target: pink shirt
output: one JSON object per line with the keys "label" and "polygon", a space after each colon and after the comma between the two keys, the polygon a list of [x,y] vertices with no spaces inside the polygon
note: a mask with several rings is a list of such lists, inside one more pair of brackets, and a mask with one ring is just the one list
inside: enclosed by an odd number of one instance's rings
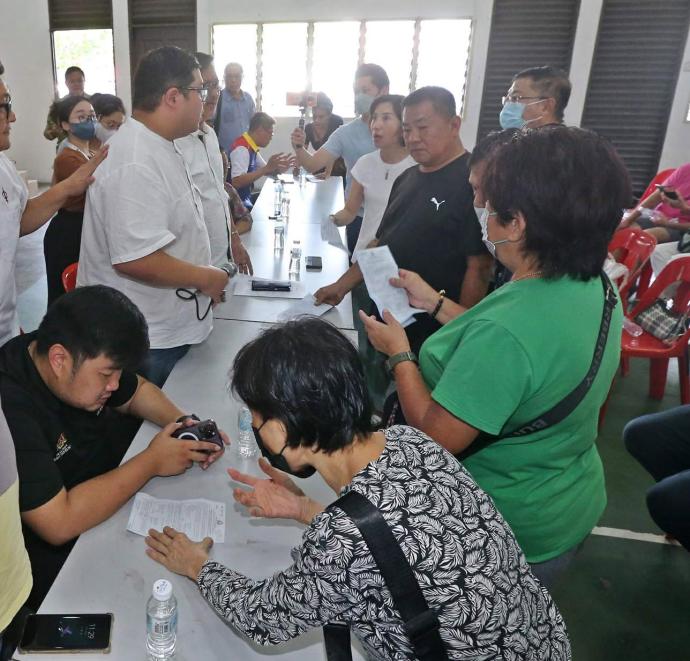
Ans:
{"label": "pink shirt", "polygon": [[[663,186],[675,189],[682,195],[685,200],[690,200],[690,163],[687,163],[677,168],[663,183]],[[673,207],[667,204],[662,203],[656,206],[656,210],[660,211],[669,218],[677,218],[680,214],[680,210]]]}

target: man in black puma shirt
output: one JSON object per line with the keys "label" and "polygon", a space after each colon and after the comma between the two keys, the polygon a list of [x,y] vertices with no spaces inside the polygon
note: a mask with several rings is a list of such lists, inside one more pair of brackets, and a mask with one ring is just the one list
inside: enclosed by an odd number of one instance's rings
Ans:
{"label": "man in black puma shirt", "polygon": [[[460,119],[457,115],[453,95],[441,87],[423,87],[411,94],[403,101],[403,134],[410,153],[419,165],[404,172],[395,182],[375,240],[372,245],[388,245],[399,268],[417,272],[432,286],[466,307],[471,307],[486,295],[492,262],[482,242],[480,227],[473,206],[473,192],[468,180],[469,174],[468,163],[470,154],[464,148],[459,135]],[[362,278],[360,268],[354,264],[337,282],[318,290],[315,295],[318,302],[337,304]],[[425,339],[441,326],[428,315],[416,315],[417,321],[406,328],[413,351],[417,351]]]}

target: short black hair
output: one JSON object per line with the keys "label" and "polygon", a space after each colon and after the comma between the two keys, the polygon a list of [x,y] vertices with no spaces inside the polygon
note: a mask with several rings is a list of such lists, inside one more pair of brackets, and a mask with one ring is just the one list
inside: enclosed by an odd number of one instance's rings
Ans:
{"label": "short black hair", "polygon": [[85,74],[83,70],[79,67],[77,66],[69,66],[65,71],[65,75],[64,73],[65,80],[70,74],[75,73],[80,73],[83,78],[85,79]]}
{"label": "short black hair", "polygon": [[75,369],[85,360],[105,355],[120,369],[136,370],[140,367],[149,349],[148,327],[143,315],[132,301],[116,289],[102,285],[94,285],[75,289],[60,296],[48,309],[36,332],[36,350],[39,355],[46,355],[52,345],[61,344],[68,350],[74,359]]}
{"label": "short black hair", "polygon": [[448,90],[442,87],[436,86],[426,86],[418,89],[408,95],[403,102],[403,108],[420,104],[427,101],[431,103],[436,113],[449,118],[455,117],[457,113],[455,99],[452,93]]}
{"label": "short black hair", "polygon": [[632,198],[631,185],[628,171],[614,148],[606,139],[589,130],[557,126],[519,131],[511,141],[499,147],[488,162],[482,185],[486,200],[496,212],[498,221],[506,227],[518,211],[527,219],[523,251],[536,257],[538,267],[546,278],[569,277],[585,281],[600,274],[608,249],[608,244],[620,220],[621,209],[630,205]]}
{"label": "short black hair", "polygon": [[96,93],[91,96],[91,102],[95,112],[98,117],[107,116],[115,112],[119,112],[126,114],[124,103],[120,98],[112,94],[100,93]]}
{"label": "short black hair", "polygon": [[231,374],[231,388],[249,407],[263,418],[279,420],[287,429],[287,444],[291,447],[306,446],[315,448],[328,454],[348,446],[355,436],[364,437],[375,431],[371,423],[372,409],[363,368],[357,350],[341,332],[326,321],[310,316],[266,329],[259,337],[243,347],[235,358]]}
{"label": "short black hair", "polygon": [[0,76],[4,74],[5,71],[4,66],[0,60]]}
{"label": "short black hair", "polygon": [[55,118],[58,123],[65,122],[69,122],[69,117],[75,106],[84,101],[91,103],[91,101],[83,96],[68,96],[63,99],[55,101],[51,106],[49,111],[51,116]]}
{"label": "short black hair", "polygon": [[390,86],[390,80],[385,70],[379,65],[371,63],[364,63],[359,65],[355,73],[355,80],[364,77],[369,77],[372,79],[372,83],[379,89]]}
{"label": "short black hair", "polygon": [[530,67],[519,72],[513,77],[512,82],[520,78],[529,78],[541,95],[547,98],[554,98],[556,102],[554,111],[556,116],[559,120],[563,119],[564,110],[568,103],[570,96],[572,87],[566,72],[559,68],[551,66]]}
{"label": "short black hair", "polygon": [[468,164],[470,169],[486,161],[498,147],[511,141],[519,129],[515,128],[508,128],[508,129],[492,131],[479,141],[472,152]]}
{"label": "short black hair", "polygon": [[260,127],[269,130],[276,124],[275,119],[266,113],[264,112],[257,112],[251,117],[248,131],[250,133]]}
{"label": "short black hair", "polygon": [[[190,86],[194,79],[193,71],[200,68],[199,63],[192,54],[176,46],[163,46],[147,52],[140,61],[134,77],[133,92],[133,108],[147,112],[152,112],[160,105],[161,99],[167,90],[173,87],[182,88]],[[189,93],[183,90],[185,96]]]}
{"label": "short black hair", "polygon": [[[377,107],[383,103],[390,103],[397,118],[402,124],[402,104],[405,98],[401,95],[391,94],[378,97],[371,103],[369,113],[372,117]],[[404,146],[404,139],[401,132],[399,141],[401,146]]]}
{"label": "short black hair", "polygon": [[214,61],[213,56],[203,52],[198,51],[193,54],[199,64],[199,69],[205,69],[212,65]]}

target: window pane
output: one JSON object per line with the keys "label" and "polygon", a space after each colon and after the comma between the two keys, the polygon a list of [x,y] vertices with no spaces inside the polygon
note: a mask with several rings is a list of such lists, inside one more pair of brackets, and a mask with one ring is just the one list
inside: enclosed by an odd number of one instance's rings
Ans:
{"label": "window pane", "polygon": [[[390,79],[390,93],[408,95],[410,88],[410,78],[413,49],[414,27],[414,21],[366,21],[365,62],[378,64],[385,69]],[[445,52],[446,48],[438,48]]]}
{"label": "window pane", "polygon": [[243,68],[243,79],[242,88],[250,94],[256,101],[256,62],[257,40],[257,24],[232,24],[230,25],[213,25],[213,52],[215,65],[222,83],[224,68],[229,62],[239,62]]}
{"label": "window pane", "polygon": [[54,57],[59,96],[63,98],[68,92],[64,78],[65,70],[70,66],[79,66],[85,73],[85,91],[90,94],[97,92],[115,94],[115,83],[112,29],[91,29],[89,30],[77,30],[55,31],[53,35]]}
{"label": "window pane", "polygon": [[360,23],[356,21],[341,21],[337,22],[314,22],[312,90],[327,93],[334,105],[334,113],[351,118],[354,114],[354,105],[352,85],[358,58]]}
{"label": "window pane", "polygon": [[420,25],[420,35],[416,88],[428,85],[437,85],[449,89],[455,96],[458,113],[462,115],[471,33],[471,19],[459,20],[421,20]]}
{"label": "window pane", "polygon": [[262,46],[262,110],[275,117],[299,117],[299,108],[287,106],[285,102],[287,92],[300,92],[306,90],[307,76],[307,22],[301,23],[282,23],[264,24]]}

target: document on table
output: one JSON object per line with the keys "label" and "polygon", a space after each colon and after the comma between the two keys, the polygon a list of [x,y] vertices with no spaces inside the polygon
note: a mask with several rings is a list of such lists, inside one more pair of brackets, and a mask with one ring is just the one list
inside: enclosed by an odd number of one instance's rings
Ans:
{"label": "document on table", "polygon": [[308,293],[304,298],[292,304],[289,308],[278,315],[278,321],[285,322],[292,320],[304,315],[321,316],[333,308],[334,306],[327,304],[316,305],[314,295]]}
{"label": "document on table", "polygon": [[260,278],[243,274],[235,277],[234,287],[232,291],[232,295],[243,296],[253,296],[273,298],[279,298],[302,299],[305,295],[306,288],[304,283],[297,281],[291,281],[291,291],[252,291],[252,281],[270,281],[273,279],[265,278]]}
{"label": "document on table", "polygon": [[328,216],[327,218],[322,218],[320,226],[321,228],[321,239],[340,249],[347,251],[347,248],[343,242],[339,229]]}
{"label": "document on table", "polygon": [[161,530],[166,526],[170,526],[184,533],[194,541],[199,541],[208,536],[212,538],[215,543],[224,543],[225,537],[225,503],[203,499],[175,500],[159,499],[139,491],[135,496],[127,526],[127,530],[146,537],[150,528]]}
{"label": "document on table", "polygon": [[410,306],[405,290],[391,285],[389,279],[398,277],[398,267],[388,246],[359,250],[357,258],[369,295],[376,305],[381,315],[386,308],[403,327],[415,322],[414,315],[425,311]]}

